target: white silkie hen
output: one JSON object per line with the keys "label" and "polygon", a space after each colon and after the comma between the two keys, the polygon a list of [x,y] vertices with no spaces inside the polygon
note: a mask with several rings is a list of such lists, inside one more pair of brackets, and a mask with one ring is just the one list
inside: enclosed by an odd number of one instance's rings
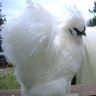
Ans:
{"label": "white silkie hen", "polygon": [[85,29],[86,25],[83,18],[79,13],[75,14],[72,14],[72,17],[68,19],[66,23],[58,24],[55,21],[52,15],[44,9],[38,4],[31,2],[29,5],[22,14],[22,15],[15,19],[10,22],[6,23],[6,25],[2,32],[3,41],[2,45],[6,56],[9,62],[11,62],[15,67],[15,72],[17,79],[19,82],[21,86],[23,96],[63,96],[67,95],[70,91],[71,81],[74,75],[78,70],[79,69],[83,59],[84,43],[83,45],[82,35],[86,35],[85,33]]}

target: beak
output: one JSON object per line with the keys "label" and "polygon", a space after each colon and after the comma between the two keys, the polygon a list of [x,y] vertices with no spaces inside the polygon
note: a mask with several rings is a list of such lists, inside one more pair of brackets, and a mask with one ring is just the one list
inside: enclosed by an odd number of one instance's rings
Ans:
{"label": "beak", "polygon": [[76,28],[73,29],[77,32],[78,37],[79,36],[83,36],[82,35],[86,36],[85,30],[85,26],[83,31],[80,31]]}
{"label": "beak", "polygon": [[84,32],[81,32],[81,36],[82,35],[86,36],[85,30]]}
{"label": "beak", "polygon": [[80,36],[84,35],[85,37],[86,35],[85,31],[79,32],[81,31],[77,31],[77,35]]}

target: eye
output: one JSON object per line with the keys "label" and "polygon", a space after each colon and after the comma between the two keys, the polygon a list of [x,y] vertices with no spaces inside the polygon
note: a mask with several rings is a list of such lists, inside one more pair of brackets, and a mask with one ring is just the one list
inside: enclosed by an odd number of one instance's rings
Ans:
{"label": "eye", "polygon": [[81,32],[76,28],[74,27],[73,29],[77,32]]}

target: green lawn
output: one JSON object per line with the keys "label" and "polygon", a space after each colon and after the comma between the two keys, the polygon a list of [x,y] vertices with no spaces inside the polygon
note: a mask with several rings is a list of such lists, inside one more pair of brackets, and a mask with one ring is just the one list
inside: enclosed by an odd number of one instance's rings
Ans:
{"label": "green lawn", "polygon": [[[20,87],[17,81],[16,80],[15,76],[14,75],[14,69],[12,68],[5,68],[7,69],[3,69],[4,73],[3,71],[4,75],[5,76],[1,76],[0,79],[0,90],[4,90],[13,89],[19,89]],[[0,69],[0,70],[2,73],[2,69]],[[0,75],[1,75],[1,74],[0,73]]]}

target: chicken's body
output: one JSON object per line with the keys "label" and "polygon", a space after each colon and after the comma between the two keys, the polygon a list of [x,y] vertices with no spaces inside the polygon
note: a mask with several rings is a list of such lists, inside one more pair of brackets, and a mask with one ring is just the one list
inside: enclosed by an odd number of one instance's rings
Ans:
{"label": "chicken's body", "polygon": [[[82,34],[82,35],[77,35],[77,34],[72,28],[76,27],[79,31],[83,32],[84,29],[85,25],[84,21],[81,16],[74,17],[69,19],[68,23],[64,25],[65,24],[58,25],[55,23],[51,15],[46,11],[38,5],[37,5],[32,2],[32,3],[19,18],[6,24],[5,28],[2,32],[3,42],[3,48],[6,56],[11,63],[14,64],[15,68],[15,73],[18,80],[22,87],[24,96],[64,96],[69,93],[71,84],[71,81],[74,75],[78,70],[79,69],[82,62],[84,47],[82,38],[83,33]],[[78,23],[79,24],[75,24],[77,21],[75,23],[74,19],[78,20]]]}
{"label": "chicken's body", "polygon": [[94,27],[87,27],[86,32],[86,37],[83,38],[84,43],[85,47],[84,51],[85,49],[85,53],[84,62],[83,62],[78,74],[77,79],[77,83],[81,84],[85,85],[83,84],[89,85],[87,84],[91,85],[89,84],[95,84],[96,82],[96,55],[95,57],[96,53],[96,41],[95,43],[96,39],[96,28]]}

